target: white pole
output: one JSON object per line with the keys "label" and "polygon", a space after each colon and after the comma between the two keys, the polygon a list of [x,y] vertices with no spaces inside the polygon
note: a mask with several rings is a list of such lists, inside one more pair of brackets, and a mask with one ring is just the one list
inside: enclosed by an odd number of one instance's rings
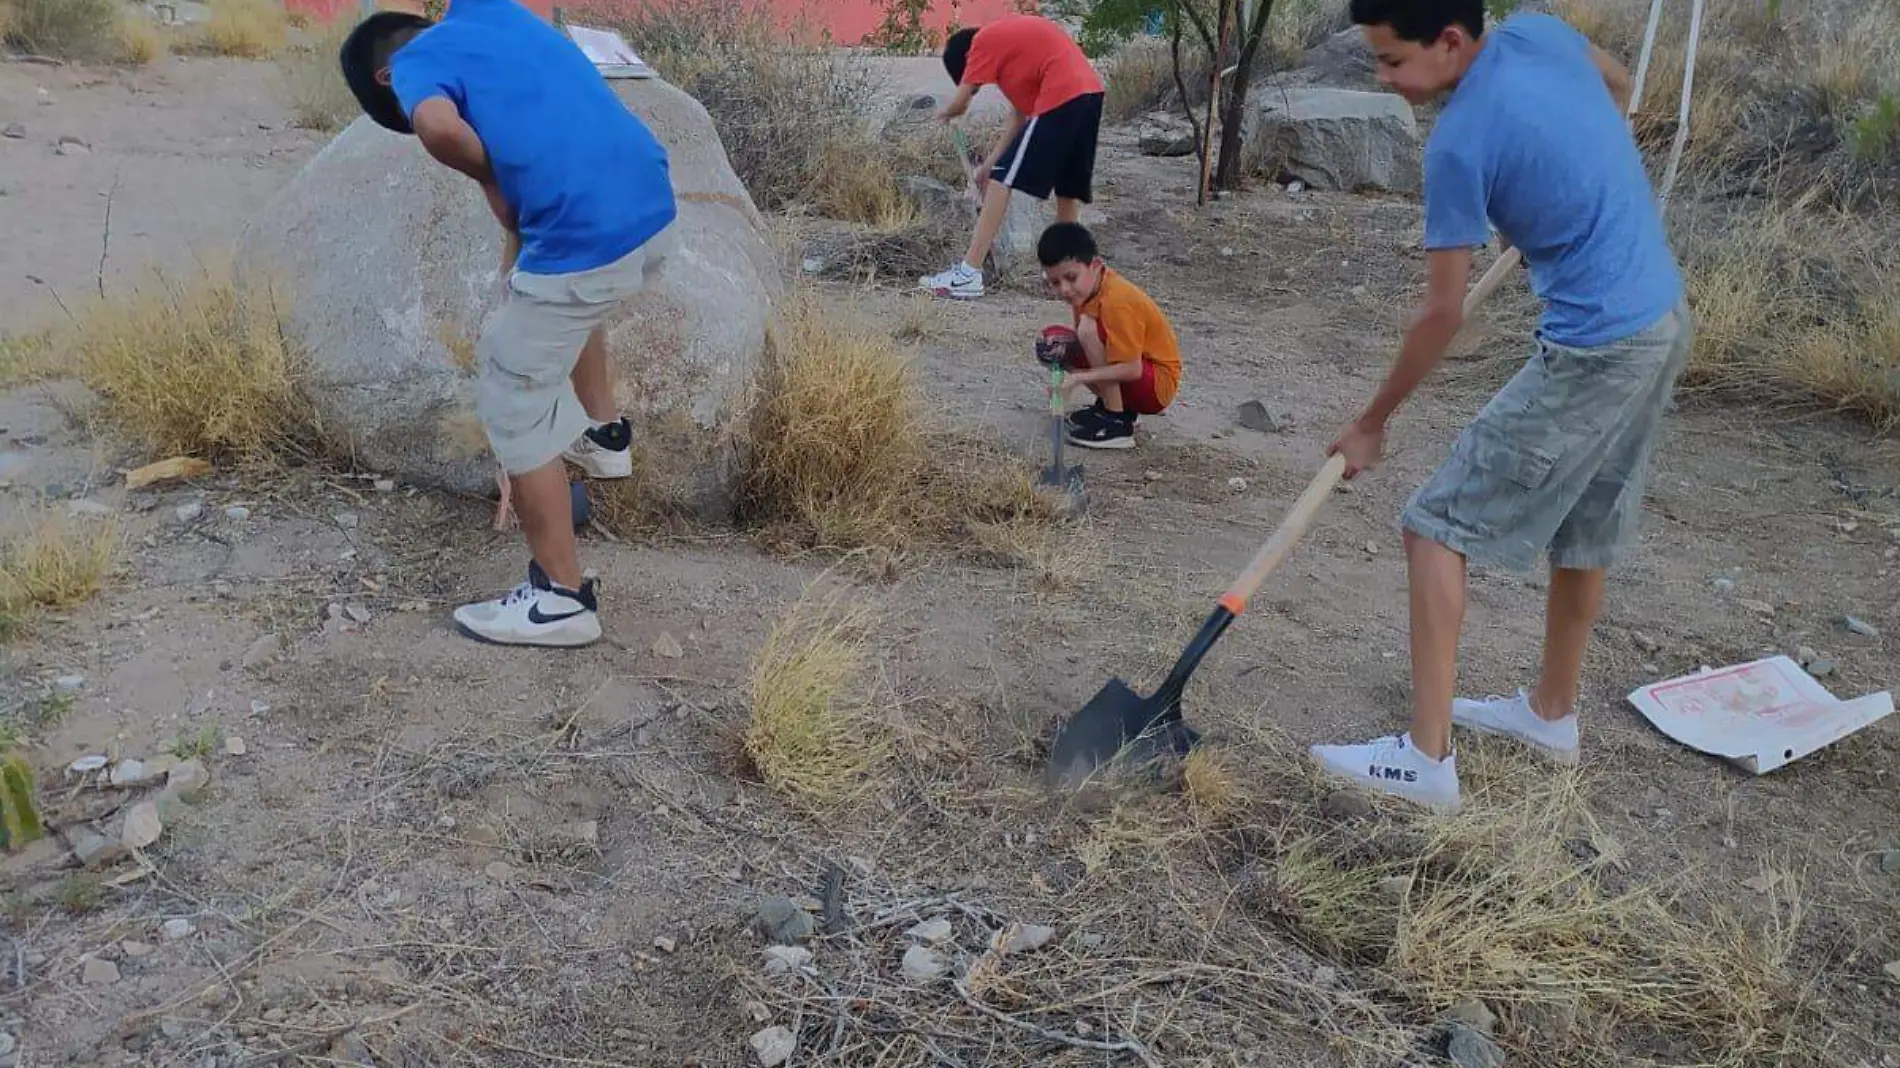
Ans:
{"label": "white pole", "polygon": [[1693,82],[1703,5],[1703,0],[1692,0],[1690,29],[1685,59],[1682,94],[1679,107],[1678,124],[1668,164],[1661,186],[1660,198],[1662,210],[1666,213],[1669,197],[1675,181],[1688,136]]}
{"label": "white pole", "polygon": [[1636,72],[1634,76],[1632,95],[1628,111],[1632,117],[1640,105],[1643,95],[1662,8],[1662,0],[1652,0]]}

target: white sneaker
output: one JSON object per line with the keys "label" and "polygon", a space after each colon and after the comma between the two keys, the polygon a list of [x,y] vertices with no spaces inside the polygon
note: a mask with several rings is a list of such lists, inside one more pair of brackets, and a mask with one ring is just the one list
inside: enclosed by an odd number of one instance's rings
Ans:
{"label": "white sneaker", "polygon": [[1546,720],[1536,714],[1531,707],[1527,691],[1521,689],[1513,696],[1491,696],[1482,700],[1454,699],[1452,716],[1454,724],[1485,733],[1508,736],[1516,739],[1548,759],[1563,765],[1577,765],[1580,753],[1578,717],[1576,711],[1556,721]]}
{"label": "white sneaker", "polygon": [[921,279],[921,288],[933,292],[936,296],[957,299],[975,299],[984,296],[984,286],[982,272],[960,262],[948,270]]}
{"label": "white sneaker", "polygon": [[630,420],[623,415],[618,421],[598,425],[587,430],[563,453],[565,459],[579,467],[591,477],[598,479],[614,479],[631,477],[632,471],[631,437],[632,431]]}
{"label": "white sneaker", "polygon": [[602,633],[597,614],[596,582],[589,577],[578,591],[564,589],[553,584],[539,566],[531,562],[528,581],[500,599],[466,605],[454,610],[453,619],[468,636],[492,644],[562,647],[585,646],[599,639]]}
{"label": "white sneaker", "polygon": [[1439,762],[1415,749],[1408,734],[1383,737],[1367,743],[1352,745],[1314,745],[1310,752],[1328,774],[1348,780],[1359,786],[1398,797],[1443,812],[1456,812],[1462,806],[1454,752]]}

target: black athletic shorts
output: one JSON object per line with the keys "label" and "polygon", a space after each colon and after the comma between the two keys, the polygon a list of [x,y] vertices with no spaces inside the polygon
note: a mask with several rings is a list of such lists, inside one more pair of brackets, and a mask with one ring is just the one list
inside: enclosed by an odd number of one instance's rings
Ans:
{"label": "black athletic shorts", "polygon": [[1104,97],[1103,93],[1081,95],[1040,116],[1031,117],[1003,153],[991,173],[991,178],[1019,193],[1046,200],[1051,195],[1087,202],[1092,201],[1092,180]]}

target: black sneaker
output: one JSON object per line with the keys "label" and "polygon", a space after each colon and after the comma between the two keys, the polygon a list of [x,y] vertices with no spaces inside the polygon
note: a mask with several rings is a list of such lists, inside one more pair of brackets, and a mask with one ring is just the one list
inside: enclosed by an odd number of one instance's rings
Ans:
{"label": "black sneaker", "polygon": [[1083,430],[1097,422],[1109,413],[1098,398],[1090,405],[1070,413],[1066,418],[1066,429],[1071,433]]}
{"label": "black sneaker", "polygon": [[1129,449],[1134,447],[1134,419],[1126,414],[1104,413],[1103,417],[1083,427],[1071,428],[1067,441],[1082,447],[1100,449]]}
{"label": "black sneaker", "polygon": [[587,429],[563,455],[568,461],[582,468],[589,476],[600,479],[630,478],[632,471],[631,443],[632,431],[630,420],[623,415],[618,421]]}

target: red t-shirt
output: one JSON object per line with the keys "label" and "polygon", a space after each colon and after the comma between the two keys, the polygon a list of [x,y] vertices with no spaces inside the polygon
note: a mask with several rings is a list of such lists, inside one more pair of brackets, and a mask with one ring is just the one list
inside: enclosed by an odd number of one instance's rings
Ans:
{"label": "red t-shirt", "polygon": [[962,84],[974,86],[996,84],[1015,109],[1026,116],[1040,116],[1084,94],[1104,92],[1103,82],[1080,47],[1059,24],[1039,16],[1007,14],[981,27],[972,40]]}

